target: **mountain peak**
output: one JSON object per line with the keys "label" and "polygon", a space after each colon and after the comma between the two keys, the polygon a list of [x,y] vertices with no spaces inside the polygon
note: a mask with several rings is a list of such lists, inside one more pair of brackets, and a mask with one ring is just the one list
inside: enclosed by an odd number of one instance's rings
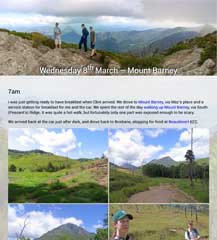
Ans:
{"label": "mountain peak", "polygon": [[126,163],[125,163],[121,165],[122,168],[131,169],[131,170],[135,170],[137,167],[132,164]]}
{"label": "mountain peak", "polygon": [[83,228],[71,223],[66,223],[64,224],[59,226],[54,229],[49,231],[43,235],[39,238],[38,238],[34,240],[56,240],[61,239],[78,240],[89,240],[90,238],[94,236],[94,234],[92,233],[90,233]]}
{"label": "mountain peak", "polygon": [[167,167],[172,166],[177,164],[177,162],[169,156],[166,156],[159,159],[156,159],[149,162],[148,164],[154,164],[163,165]]}

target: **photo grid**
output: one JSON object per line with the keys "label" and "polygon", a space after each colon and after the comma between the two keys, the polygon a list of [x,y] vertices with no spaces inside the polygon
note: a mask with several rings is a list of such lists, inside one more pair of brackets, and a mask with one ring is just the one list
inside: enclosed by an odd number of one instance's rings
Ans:
{"label": "photo grid", "polygon": [[9,177],[8,240],[23,240],[32,239],[36,240],[57,239],[105,240],[109,239],[116,240],[126,239],[139,240],[152,240],[197,239],[209,239],[209,130],[204,128],[184,129],[161,129],[153,128],[108,129],[52,128],[10,128],[8,132],[8,173]]}

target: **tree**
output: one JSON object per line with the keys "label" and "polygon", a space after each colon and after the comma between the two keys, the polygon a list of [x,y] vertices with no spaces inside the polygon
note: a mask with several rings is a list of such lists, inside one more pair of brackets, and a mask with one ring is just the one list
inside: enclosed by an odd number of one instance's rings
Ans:
{"label": "tree", "polygon": [[22,227],[19,233],[15,234],[17,235],[17,240],[29,240],[31,239],[27,238],[23,235],[26,227],[27,227],[28,223],[27,224],[28,217],[26,216],[24,220],[23,226]]}
{"label": "tree", "polygon": [[107,240],[108,238],[108,229],[106,228],[99,228],[98,227],[97,232],[95,236],[95,239],[93,240]]}
{"label": "tree", "polygon": [[56,170],[52,163],[50,162],[49,162],[47,167],[47,171],[50,172],[54,172]]}
{"label": "tree", "polygon": [[193,162],[195,158],[194,154],[192,150],[187,150],[186,155],[185,153],[185,158],[186,160],[189,164],[189,173],[190,185],[193,186]]}
{"label": "tree", "polygon": [[16,172],[17,169],[15,165],[13,164],[9,167],[9,171],[12,172]]}

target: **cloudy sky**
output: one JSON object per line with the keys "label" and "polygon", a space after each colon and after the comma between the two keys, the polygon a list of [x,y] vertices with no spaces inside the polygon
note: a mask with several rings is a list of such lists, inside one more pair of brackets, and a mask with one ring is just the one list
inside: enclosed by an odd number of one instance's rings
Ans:
{"label": "cloudy sky", "polygon": [[19,128],[17,129],[9,129],[9,133],[8,142],[9,149],[14,149],[24,151],[39,149],[44,151],[53,153],[57,155],[64,156],[68,156],[75,159],[84,157],[85,158],[90,158],[101,157],[103,153],[107,150],[108,146],[108,133],[107,129],[54,129],[34,128],[36,129],[26,128],[25,129]]}
{"label": "cloudy sky", "polygon": [[14,0],[9,0],[5,1],[2,1],[0,11],[1,20],[0,27],[7,27],[14,28],[19,27],[48,26],[53,25],[56,21],[60,22],[63,26],[70,26],[73,28],[77,28],[82,22],[94,25],[99,31],[106,27],[111,29],[115,28],[132,29],[141,29],[153,27],[164,27],[187,26],[196,26],[206,24],[216,24],[216,0],[133,0],[109,0],[105,1],[97,0],[82,0],[78,1],[66,0],[22,0],[18,1]]}
{"label": "cloudy sky", "polygon": [[24,236],[34,239],[39,237],[45,233],[63,224],[70,223],[74,224],[83,228],[90,232],[96,232],[96,229],[103,227],[103,220],[106,216],[107,212],[107,206],[102,204],[98,205],[94,204],[90,205],[68,204],[29,204],[10,204],[8,208],[8,236],[9,240],[15,240],[18,232],[19,234],[21,230],[26,219],[27,225],[24,232]]}
{"label": "cloudy sky", "polygon": [[[126,163],[132,164],[136,166],[139,166],[150,161],[154,159],[158,159],[167,156],[169,156],[176,161],[185,161],[184,156],[187,150],[191,148],[191,129],[110,129],[109,132],[109,146],[108,153],[109,161],[118,165],[122,165]],[[194,143],[193,148],[196,159],[210,156],[209,155],[209,129],[194,129],[193,137],[194,139]]]}

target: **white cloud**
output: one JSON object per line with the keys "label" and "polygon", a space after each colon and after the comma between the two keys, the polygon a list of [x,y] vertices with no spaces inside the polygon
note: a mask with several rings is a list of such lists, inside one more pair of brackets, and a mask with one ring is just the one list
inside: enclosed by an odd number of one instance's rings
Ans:
{"label": "white cloud", "polygon": [[37,238],[49,231],[63,224],[70,223],[74,224],[78,226],[82,226],[83,225],[83,221],[79,219],[73,218],[75,217],[65,218],[58,218],[53,215],[52,212],[32,211],[27,213],[23,215],[20,215],[18,209],[20,207],[13,206],[9,206],[8,211],[8,226],[9,232],[8,237],[12,239],[17,237],[16,236],[18,232],[19,234],[21,230],[25,221],[26,221],[27,225],[25,229],[24,234],[25,236],[30,238],[33,239]]}
{"label": "white cloud", "polygon": [[118,130],[113,134],[110,133],[109,140],[109,148],[108,153],[105,154],[109,157],[109,161],[118,165],[122,165],[126,163],[132,164],[136,166],[140,166],[141,165],[147,160],[153,157],[155,155],[154,154],[158,153],[163,150],[163,147],[159,145],[156,146],[152,145],[145,145],[143,142],[143,137],[142,132],[137,129],[133,129],[125,131],[123,130]]}
{"label": "white cloud", "polygon": [[[193,139],[194,143],[196,141],[206,141],[206,143],[209,139],[209,129],[198,128],[194,128],[196,129],[193,129]],[[185,142],[190,142],[191,140],[191,129],[189,129],[181,133],[180,137],[180,141]]]}
{"label": "white cloud", "polygon": [[27,147],[32,144],[35,144],[35,141],[29,137],[27,136],[23,136],[25,135],[21,136],[17,139],[23,147]]}
{"label": "white cloud", "polygon": [[[127,18],[133,22],[133,19],[139,19],[150,23],[161,24],[172,24],[177,26],[177,23],[205,24],[216,24],[216,0],[163,0],[110,0],[106,1],[96,0],[82,0],[78,1],[64,0],[22,0],[18,1],[14,0],[1,1],[1,12],[11,12],[33,14],[37,14],[46,16],[73,17],[117,17],[117,19],[121,17]],[[45,21],[42,16],[41,21]]]}
{"label": "white cloud", "polygon": [[[187,150],[191,149],[191,130],[189,129],[184,131],[180,134],[179,140],[180,141],[176,143],[175,142],[174,147],[170,148],[168,152],[162,153],[160,157],[169,156],[175,160],[178,161],[185,161],[184,157],[187,151]],[[197,128],[193,130],[193,148],[194,154],[196,159],[204,158],[209,156],[209,130],[207,129],[203,129]]]}
{"label": "white cloud", "polygon": [[102,128],[88,128],[89,131],[93,132],[100,131],[104,131],[106,129]]}
{"label": "white cloud", "polygon": [[167,131],[165,129],[161,129],[157,128],[159,129],[146,129],[145,131],[145,135],[150,136],[148,137],[156,138],[161,135],[165,133]]}
{"label": "white cloud", "polygon": [[8,11],[8,12],[12,11],[28,13],[38,13],[46,15],[67,16],[97,16],[101,15],[124,16],[129,16],[132,14],[136,16],[142,14],[141,8],[142,4],[137,0],[133,2],[129,0],[110,0],[105,2],[98,0],[82,0],[78,1],[64,0],[22,0],[22,4],[21,4],[14,0],[9,0],[1,3],[1,11]]}
{"label": "white cloud", "polygon": [[44,129],[40,128],[42,129],[17,129],[9,130],[9,147],[10,149],[14,149],[26,151],[28,150],[39,149],[45,151],[54,153],[57,152],[64,155],[65,154],[73,150],[77,147],[77,140],[75,135],[71,129],[63,129],[59,132],[55,132],[54,130]]}
{"label": "white cloud", "polygon": [[95,226],[94,224],[93,227],[94,229],[103,228],[103,224],[101,220],[98,220],[98,222]]}
{"label": "white cloud", "polygon": [[7,15],[2,14],[1,17],[1,25],[4,26],[12,26],[10,27],[19,26],[30,26],[28,27],[35,26],[43,26],[52,25],[53,26],[55,22],[64,23],[68,21],[68,19],[63,17],[49,16],[50,15],[45,16],[40,14],[28,15],[30,14],[5,14]]}

